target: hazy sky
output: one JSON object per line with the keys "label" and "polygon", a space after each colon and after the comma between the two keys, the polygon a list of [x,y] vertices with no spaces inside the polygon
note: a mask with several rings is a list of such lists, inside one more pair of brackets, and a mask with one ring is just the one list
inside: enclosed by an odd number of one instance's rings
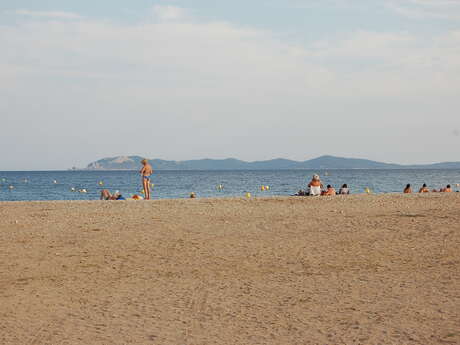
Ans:
{"label": "hazy sky", "polygon": [[0,170],[64,169],[75,165],[79,167],[103,157],[130,154],[173,160],[234,157],[246,160],[260,160],[280,157],[303,160],[326,154],[402,163],[418,163],[460,160],[460,0],[256,0],[250,1],[180,0],[172,1],[78,0],[2,0],[0,6]]}

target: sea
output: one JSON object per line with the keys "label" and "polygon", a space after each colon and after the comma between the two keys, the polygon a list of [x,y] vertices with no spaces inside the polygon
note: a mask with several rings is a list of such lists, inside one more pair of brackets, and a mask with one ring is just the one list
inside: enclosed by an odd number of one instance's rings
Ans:
{"label": "sea", "polygon": [[[163,199],[188,198],[193,191],[198,198],[221,197],[242,197],[250,193],[252,197],[285,196],[294,195],[299,189],[305,189],[312,175],[316,173],[320,175],[324,185],[331,184],[337,189],[346,182],[354,194],[362,193],[367,189],[377,194],[401,192],[406,184],[410,183],[416,192],[424,182],[431,189],[438,189],[450,183],[456,192],[460,183],[460,170],[354,170],[290,170],[220,171],[157,171],[152,177],[152,199]],[[126,197],[141,193],[141,179],[137,171],[72,171],[10,171],[0,172],[0,201],[76,200],[98,200],[102,189],[107,189],[113,192],[118,191]]]}

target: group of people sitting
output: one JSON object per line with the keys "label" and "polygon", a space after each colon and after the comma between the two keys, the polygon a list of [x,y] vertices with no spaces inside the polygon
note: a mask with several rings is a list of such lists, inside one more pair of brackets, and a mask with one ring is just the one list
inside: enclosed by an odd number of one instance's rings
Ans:
{"label": "group of people sitting", "polygon": [[[450,184],[443,188],[438,189],[440,190],[434,189],[430,192],[451,192],[453,191]],[[403,191],[404,194],[410,194],[412,193],[412,189],[411,184],[407,184]],[[430,191],[425,183],[424,185],[419,189],[419,193],[429,193]]]}
{"label": "group of people sitting", "polygon": [[350,194],[350,190],[347,184],[343,184],[337,193],[335,188],[328,184],[325,190],[324,187],[320,179],[319,175],[315,174],[312,178],[308,185],[308,189],[306,191],[300,190],[294,195],[299,196],[334,196],[338,194],[341,195],[346,195]]}

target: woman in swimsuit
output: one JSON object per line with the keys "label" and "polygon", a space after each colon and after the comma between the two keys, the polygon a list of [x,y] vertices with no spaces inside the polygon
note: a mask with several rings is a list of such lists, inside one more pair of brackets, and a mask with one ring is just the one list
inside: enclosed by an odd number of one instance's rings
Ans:
{"label": "woman in swimsuit", "polygon": [[420,188],[419,193],[428,193],[430,192],[429,189],[428,189],[426,184],[422,184],[424,185]]}
{"label": "woman in swimsuit", "polygon": [[151,166],[146,159],[144,159],[140,162],[143,166],[141,170],[140,171],[145,198],[145,200],[150,200],[150,178],[153,172],[153,170]]}
{"label": "woman in swimsuit", "polygon": [[406,194],[411,194],[412,192],[411,185],[409,184],[408,183],[404,189],[403,193]]}

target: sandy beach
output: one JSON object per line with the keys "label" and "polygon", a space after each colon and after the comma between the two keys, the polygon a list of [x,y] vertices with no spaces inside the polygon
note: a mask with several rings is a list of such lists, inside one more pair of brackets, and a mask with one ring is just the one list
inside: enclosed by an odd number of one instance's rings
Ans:
{"label": "sandy beach", "polygon": [[173,200],[129,202],[0,202],[0,345],[124,344],[169,344],[173,345],[234,344],[460,344],[460,193],[444,194],[434,193],[426,195],[360,195],[347,197]]}

